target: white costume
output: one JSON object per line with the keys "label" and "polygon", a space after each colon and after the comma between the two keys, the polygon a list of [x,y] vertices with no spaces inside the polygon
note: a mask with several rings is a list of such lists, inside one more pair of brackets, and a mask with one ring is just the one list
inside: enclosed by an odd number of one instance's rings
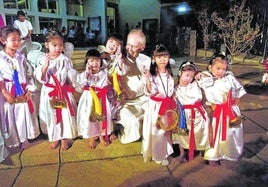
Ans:
{"label": "white costume", "polygon": [[[173,144],[179,144],[182,148],[187,149],[193,149],[188,151],[190,152],[196,150],[205,150],[209,145],[208,129],[209,125],[209,119],[207,113],[204,109],[201,103],[202,99],[202,94],[201,90],[195,81],[186,86],[182,87],[178,85],[175,91],[176,97],[183,106],[186,120],[187,128],[189,131],[189,135],[185,136],[186,135],[180,135],[174,131],[172,137]],[[191,135],[191,130],[192,130],[191,126],[193,126],[193,138]],[[193,143],[194,147],[190,147],[190,143]]]}
{"label": "white costume", "polygon": [[[168,73],[159,73],[161,74],[151,78],[150,83],[151,81],[152,89],[151,96],[149,100],[146,104],[143,123],[143,136],[141,153],[143,154],[144,161],[147,162],[151,160],[158,161],[156,162],[166,160],[169,155],[173,153],[173,149],[171,139],[171,131],[165,131],[156,125],[160,110],[161,104],[165,105],[164,103],[164,99],[171,98],[173,94],[174,90],[174,80],[172,76]],[[169,100],[166,104],[170,104]]]}
{"label": "white costume", "polygon": [[[198,82],[200,86],[204,91],[206,96],[207,102],[210,105],[214,104],[216,107],[213,112],[212,125],[213,138],[211,143],[212,147],[205,151],[204,159],[213,161],[217,161],[222,159],[229,160],[236,160],[240,157],[243,152],[243,126],[242,122],[235,127],[231,127],[230,124],[231,116],[230,112],[234,112],[236,116],[240,116],[241,114],[238,106],[235,104],[234,99],[239,98],[246,94],[246,92],[243,87],[236,79],[231,72],[227,71],[225,77],[217,79],[213,79],[213,76],[207,71],[203,73],[207,76],[202,76]],[[232,97],[229,97],[231,92]]]}
{"label": "white costume", "polygon": [[133,142],[138,140],[141,136],[141,128],[144,112],[144,108],[145,104],[148,100],[148,97],[144,95],[144,85],[141,80],[141,73],[144,67],[149,71],[151,60],[149,57],[143,54],[139,54],[135,61],[130,60],[132,59],[127,59],[124,64],[125,65],[122,71],[122,75],[120,81],[121,88],[124,95],[125,99],[122,104],[122,108],[119,111],[119,120],[115,123],[118,123],[122,125],[124,129],[121,135],[119,135],[120,142],[124,144]]}
{"label": "white costume", "polygon": [[[75,99],[73,95],[76,78],[76,72],[73,68],[71,60],[63,54],[61,54],[55,59],[50,61],[45,80],[41,80],[43,63],[45,63],[45,55],[42,59],[37,66],[35,70],[35,74],[38,81],[43,84],[41,89],[39,113],[40,125],[43,132],[48,135],[49,141],[56,141],[64,139],[71,139],[77,137],[76,112],[77,108],[77,104]],[[66,102],[67,106],[58,108],[54,108],[51,103],[51,98],[60,98]],[[56,82],[51,75],[54,75],[59,82],[61,88],[57,88]]]}
{"label": "white costume", "polygon": [[[14,104],[7,103],[2,93],[0,95],[2,101],[0,113],[1,113],[2,131],[3,137],[5,138],[5,142],[8,147],[15,147],[26,141],[28,139],[33,139],[37,137],[40,133],[39,128],[35,107],[33,100],[31,99],[26,102],[18,102]],[[0,81],[3,81],[6,89],[10,94],[14,96],[18,93],[16,90],[14,75],[14,68],[15,66],[18,74],[19,86],[22,90],[22,94],[25,94],[28,90],[32,92],[36,89],[33,83],[33,79],[29,76],[25,58],[23,55],[17,52],[13,58],[8,55],[2,50],[0,53]]]}
{"label": "white costume", "polygon": [[0,130],[0,163],[7,157],[9,153],[5,146],[4,140],[2,134]]}
{"label": "white costume", "polygon": [[[101,135],[106,137],[111,134],[113,128],[111,116],[111,105],[107,98],[107,95],[111,87],[108,80],[108,73],[106,69],[105,69],[95,74],[89,75],[88,80],[86,77],[86,73],[85,71],[77,75],[77,81],[80,85],[84,87],[84,90],[80,98],[77,111],[77,115],[78,135],[84,138],[90,138],[97,137]],[[89,89],[90,87],[94,90],[102,104],[102,115],[104,115],[104,121],[98,122],[90,121],[90,116],[92,113],[92,108],[94,103],[92,95]]]}

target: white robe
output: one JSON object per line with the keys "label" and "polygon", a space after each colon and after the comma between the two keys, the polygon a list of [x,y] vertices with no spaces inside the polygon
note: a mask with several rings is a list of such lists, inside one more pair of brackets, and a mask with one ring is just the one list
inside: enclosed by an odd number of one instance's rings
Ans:
{"label": "white robe", "polygon": [[133,95],[132,99],[131,97],[123,101],[123,104],[121,108],[118,113],[119,119],[116,123],[122,124],[123,128],[123,132],[119,135],[119,139],[121,143],[125,144],[133,142],[139,140],[141,136],[142,124],[143,117],[144,113],[144,109],[145,105],[148,100],[148,97],[144,95],[144,85],[141,80],[141,73],[143,69],[143,65],[148,71],[150,67],[151,59],[147,56],[140,53],[135,62],[128,59],[131,66],[136,66],[139,72],[133,72],[129,65],[124,65],[124,67],[120,75],[122,75],[121,79],[126,82],[126,87],[122,86],[121,82],[122,90],[124,93],[128,88]]}
{"label": "white robe", "polygon": [[[32,105],[34,110],[32,113],[29,106],[30,106],[27,102],[11,104],[6,101],[2,93],[0,95],[0,99],[2,103],[0,112],[1,114],[2,132],[5,142],[8,147],[15,147],[26,141],[28,139],[34,139],[40,134],[38,122],[34,103],[32,99],[29,101]],[[32,92],[36,89],[33,83],[32,77],[28,74],[27,69],[25,58],[24,56],[17,52],[14,58],[9,57],[3,50],[0,53],[0,81],[3,81],[6,89],[10,94],[14,83],[13,75],[14,71],[13,67],[15,66],[17,70],[19,82],[22,87],[24,87],[23,92],[26,93],[26,89]]]}
{"label": "white robe", "polygon": [[[78,135],[88,139],[89,138],[97,137],[101,135],[103,136],[106,135],[110,135],[113,129],[113,125],[111,115],[111,105],[107,98],[107,94],[105,98],[106,102],[106,116],[104,116],[107,122],[107,129],[102,129],[102,123],[100,122],[95,122],[90,120],[90,116],[92,112],[93,99],[91,94],[89,90],[87,89],[85,90],[84,90],[79,100],[77,112]],[[87,79],[85,75],[85,72],[83,72],[77,76],[77,82],[83,87],[85,86],[90,87],[88,86],[96,87],[100,89],[110,84],[108,80],[108,75],[107,70],[101,70],[100,72],[92,75]],[[98,91],[96,91],[97,95]]]}
{"label": "white robe", "polygon": [[[62,54],[55,59],[50,61],[50,62],[45,80],[41,80],[41,72],[43,65],[45,61],[45,56],[42,57],[44,58],[40,61],[35,70],[35,74],[38,81],[43,84],[41,89],[40,98],[39,114],[40,124],[42,131],[46,134],[48,134],[49,141],[57,141],[63,139],[71,139],[77,137],[76,112],[77,108],[77,104],[75,99],[72,93],[70,92],[63,91],[67,96],[70,102],[71,107],[67,106],[67,108],[62,108],[60,113],[62,117],[62,121],[57,124],[57,119],[56,110],[51,106],[50,101],[51,97],[48,94],[54,89],[45,85],[47,83],[55,85],[54,81],[50,73],[54,74],[60,83],[61,86],[66,85],[73,87],[75,86],[76,76],[76,72],[73,68],[72,62],[69,58]],[[71,113],[71,109],[73,110],[73,114]]]}
{"label": "white robe", "polygon": [[[213,137],[215,140],[214,146],[205,151],[204,159],[209,160],[215,161],[223,159],[228,160],[238,160],[241,155],[242,155],[243,151],[243,145],[244,141],[243,136],[243,123],[239,124],[239,126],[232,128],[229,127],[229,119],[227,116],[227,127],[224,133],[222,129],[223,125],[222,120],[223,116],[221,112],[219,120],[219,127],[217,133],[215,128],[216,126],[216,119],[214,116],[212,119],[212,127]],[[203,72],[208,76],[202,76],[201,80],[198,82],[201,88],[204,90],[206,97],[208,105],[214,104],[218,104],[218,105],[222,104],[226,101],[229,91],[232,90],[232,99],[239,98],[246,94],[246,92],[241,84],[239,83],[231,72],[226,72],[226,74],[223,78],[215,79],[212,76],[209,72]],[[234,112],[235,112],[237,116],[241,115],[240,109],[237,105],[233,104],[231,107]],[[222,140],[222,135],[226,132],[226,140]]]}
{"label": "white robe", "polygon": [[[166,159],[169,155],[173,153],[173,149],[171,139],[171,131],[166,131],[156,126],[159,114],[159,110],[161,106],[162,101],[156,101],[150,98],[146,104],[143,123],[143,130],[142,128],[143,135],[141,152],[143,155],[144,161],[147,162],[151,160],[158,161],[162,161]],[[155,97],[160,98],[172,97],[174,90],[174,80],[172,76],[166,73],[161,75],[162,78],[162,82],[159,75],[153,78],[154,81],[151,81],[152,86],[153,90],[152,93]],[[162,84],[163,81],[163,85]]]}
{"label": "white robe", "polygon": [[[194,128],[195,146],[195,150],[205,150],[209,145],[208,129],[209,125],[209,119],[207,113],[204,109],[202,105],[201,107],[200,107],[202,111],[203,108],[205,118],[204,120],[200,112],[197,108],[194,108],[194,116],[195,114],[194,123]],[[183,105],[193,105],[197,102],[201,102],[202,100],[202,94],[201,90],[195,81],[184,87],[178,86],[175,91],[176,97],[180,102]],[[178,144],[185,149],[189,149],[190,133],[189,134],[188,136],[181,135],[174,133],[172,135],[172,140],[174,144]],[[187,128],[190,132],[191,130],[191,110],[192,109],[188,108],[184,109],[186,120]]]}

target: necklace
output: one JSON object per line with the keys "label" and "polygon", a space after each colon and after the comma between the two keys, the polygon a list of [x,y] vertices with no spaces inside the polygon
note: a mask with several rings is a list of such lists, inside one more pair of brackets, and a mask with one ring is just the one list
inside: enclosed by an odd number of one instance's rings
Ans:
{"label": "necklace", "polygon": [[162,79],[161,75],[162,74],[158,72],[162,86],[166,97],[168,97],[168,76],[166,72],[167,77],[166,86],[167,84],[167,89],[165,89],[165,86]]}

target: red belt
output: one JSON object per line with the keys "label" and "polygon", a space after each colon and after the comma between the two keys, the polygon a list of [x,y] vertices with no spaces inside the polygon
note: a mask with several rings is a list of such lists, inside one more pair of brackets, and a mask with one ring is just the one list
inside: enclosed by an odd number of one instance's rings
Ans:
{"label": "red belt", "polygon": [[[69,98],[68,93],[69,92],[73,93],[75,91],[74,88],[68,85],[64,85],[59,88],[55,85],[49,83],[45,83],[45,87],[46,86],[54,89],[52,91],[48,93],[49,97],[54,97],[52,96],[58,97],[59,90],[57,89],[61,89],[63,98],[61,99],[65,99],[67,102],[68,106],[71,116],[74,116],[75,114],[74,110]],[[57,121],[57,125],[60,122],[62,122],[62,112],[61,114],[62,108],[56,108],[56,113]]]}
{"label": "red belt", "polygon": [[171,97],[162,98],[153,96],[150,97],[150,98],[155,101],[162,102],[158,113],[159,115],[163,115],[167,110],[174,109],[176,108],[176,104],[175,100]]}
{"label": "red belt", "polygon": [[189,147],[189,160],[192,160],[194,157],[195,142],[194,129],[195,112],[194,109],[196,108],[200,113],[204,120],[206,120],[205,113],[205,111],[200,101],[198,101],[193,104],[187,105],[183,105],[184,109],[191,109],[191,128],[190,132]]}

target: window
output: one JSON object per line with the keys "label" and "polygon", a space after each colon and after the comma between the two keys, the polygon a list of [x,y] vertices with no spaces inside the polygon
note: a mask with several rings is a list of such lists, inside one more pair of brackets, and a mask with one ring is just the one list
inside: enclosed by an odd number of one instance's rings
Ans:
{"label": "window", "polygon": [[59,12],[59,4],[58,0],[38,0],[38,8],[39,12],[50,13],[54,13],[58,14]]}
{"label": "window", "polygon": [[67,15],[70,15],[83,17],[84,15],[84,7],[83,9],[84,1],[82,0],[66,0],[67,11]]}
{"label": "window", "polygon": [[4,8],[11,9],[29,9],[28,2],[28,0],[3,0],[4,6]]}

